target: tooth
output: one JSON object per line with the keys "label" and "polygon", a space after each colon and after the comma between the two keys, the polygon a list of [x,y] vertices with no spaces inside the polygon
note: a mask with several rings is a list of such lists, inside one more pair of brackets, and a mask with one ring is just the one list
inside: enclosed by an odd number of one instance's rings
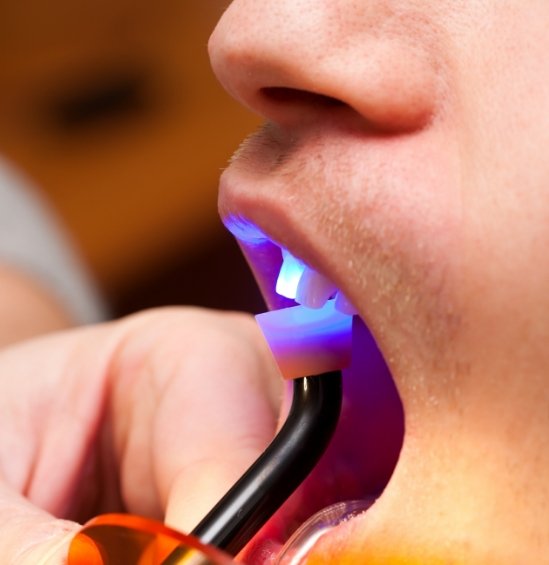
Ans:
{"label": "tooth", "polygon": [[291,299],[295,299],[298,285],[303,273],[305,269],[305,265],[285,249],[281,249],[283,260],[282,264],[276,285],[276,292],[280,295]]}
{"label": "tooth", "polygon": [[357,314],[356,310],[348,300],[329,279],[310,268],[285,249],[281,248],[283,260],[276,286],[276,292],[280,295],[292,299],[306,307],[314,309],[321,309],[329,299],[336,295],[337,300],[335,306],[340,312],[350,315]]}
{"label": "tooth", "polygon": [[351,302],[347,298],[342,291],[338,291],[336,295],[335,302],[335,309],[344,314],[353,315],[359,314],[358,312]]}
{"label": "tooth", "polygon": [[301,276],[297,289],[295,300],[304,306],[315,309],[322,308],[330,297],[337,291],[337,287],[328,279],[312,269],[306,267]]}

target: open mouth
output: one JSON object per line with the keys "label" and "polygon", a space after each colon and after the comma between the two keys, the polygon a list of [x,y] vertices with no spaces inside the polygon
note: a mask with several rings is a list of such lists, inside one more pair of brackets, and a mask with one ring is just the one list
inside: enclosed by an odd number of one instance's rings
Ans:
{"label": "open mouth", "polygon": [[[312,268],[273,241],[255,226],[241,220],[230,219],[226,223],[243,248],[270,309],[277,309],[300,304],[313,309],[322,308],[329,300],[342,314],[353,315],[352,358],[350,366],[343,371],[344,398],[341,417],[332,443],[316,467],[306,480],[241,553],[241,557],[247,564],[297,564],[304,558],[314,541],[343,521],[347,522],[366,510],[381,493],[390,479],[398,458],[403,438],[403,415],[401,403],[383,357],[370,333],[358,315],[355,307],[328,277]],[[289,538],[304,522],[308,522],[293,538]]]}

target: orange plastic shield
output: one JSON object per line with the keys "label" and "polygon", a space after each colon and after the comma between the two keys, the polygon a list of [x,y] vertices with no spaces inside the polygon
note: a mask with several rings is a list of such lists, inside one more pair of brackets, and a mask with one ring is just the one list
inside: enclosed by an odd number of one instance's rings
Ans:
{"label": "orange plastic shield", "polygon": [[214,548],[203,545],[197,539],[173,530],[158,522],[140,517],[122,514],[107,514],[95,518],[88,522],[72,541],[69,552],[68,565],[235,565],[231,558]]}

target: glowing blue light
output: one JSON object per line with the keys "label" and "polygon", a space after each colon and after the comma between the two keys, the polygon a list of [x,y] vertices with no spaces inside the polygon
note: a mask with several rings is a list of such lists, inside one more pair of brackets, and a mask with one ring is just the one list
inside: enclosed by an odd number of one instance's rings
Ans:
{"label": "glowing blue light", "polygon": [[[285,249],[281,248],[283,260],[281,269],[276,284],[276,292],[280,295],[295,301],[298,285],[305,269],[305,265],[299,260],[294,257]],[[251,245],[258,244],[263,244],[269,242],[274,243],[254,223],[243,217],[235,215],[230,215],[223,220],[225,225],[232,234],[242,243]]]}
{"label": "glowing blue light", "polygon": [[276,285],[276,292],[280,295],[287,298],[294,299],[296,298],[297,288],[302,275],[305,269],[305,265],[300,261],[294,257],[287,251],[283,249],[282,251],[283,261]]}
{"label": "glowing blue light", "polygon": [[302,306],[298,306],[272,311],[257,315],[256,319],[268,343],[281,372],[286,379],[319,374],[349,366],[351,358],[353,317],[342,313],[335,309],[335,300],[329,300],[321,309],[312,309]]}
{"label": "glowing blue light", "polygon": [[224,219],[224,226],[241,242],[249,244],[256,244],[263,243],[269,240],[262,230],[246,218],[235,215],[230,215]]}

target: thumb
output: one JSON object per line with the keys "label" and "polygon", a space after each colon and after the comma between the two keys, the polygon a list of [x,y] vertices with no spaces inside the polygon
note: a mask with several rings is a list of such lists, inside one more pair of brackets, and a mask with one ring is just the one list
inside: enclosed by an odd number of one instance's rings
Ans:
{"label": "thumb", "polygon": [[46,512],[32,505],[27,499],[11,490],[4,485],[0,485],[0,553],[3,563],[13,563],[19,565],[61,565],[66,564],[69,546],[72,539],[82,526],[76,523],[55,518]]}
{"label": "thumb", "polygon": [[[218,383],[218,394],[210,396],[211,408],[204,411],[208,416],[209,420],[200,422],[200,414],[190,414],[189,422],[191,433],[184,433],[183,424],[180,429],[184,437],[189,438],[186,447],[171,455],[176,471],[171,482],[167,499],[165,520],[167,524],[181,531],[189,533],[235,483],[260,455],[271,440],[275,432],[276,416],[273,412],[267,397],[257,390],[242,388],[237,385],[235,390],[230,390],[235,383],[235,379]],[[238,414],[224,406],[216,407],[221,398],[226,400],[235,395],[239,395]],[[197,412],[201,411],[200,406],[205,404],[205,400],[195,405]],[[228,401],[229,405],[237,403]]]}
{"label": "thumb", "polygon": [[265,448],[265,441],[260,444],[239,449],[233,445],[230,453],[222,452],[209,458],[200,460],[193,464],[187,464],[184,470],[173,483],[169,498],[165,520],[166,524],[182,532],[190,533],[222,497],[228,491],[259,456]]}
{"label": "thumb", "polygon": [[[259,457],[273,438],[276,431],[273,426],[272,414],[255,399],[257,405],[256,410],[249,412],[241,410],[241,418],[226,423],[223,443],[216,441],[203,430],[196,430],[195,440],[204,447],[194,461],[187,460],[173,482],[169,494],[165,518],[166,525],[185,533],[190,533],[215,505],[242,476],[245,472]],[[277,429],[281,427],[291,402],[291,389],[287,388],[279,415]],[[242,403],[249,407],[254,403],[252,398]]]}
{"label": "thumb", "polygon": [[[146,363],[136,361],[141,353],[141,344],[136,352],[131,342],[126,342],[111,369],[116,383],[114,394],[119,413],[128,412],[133,425],[128,427],[122,464],[131,474],[136,462],[143,461],[144,453],[149,454],[152,484],[168,525],[183,532],[190,532],[204,516],[264,450],[276,432],[283,384],[266,344],[255,322],[248,316],[233,314],[217,315],[187,310],[185,326],[194,328],[181,334],[173,325],[166,325],[150,339]],[[163,383],[153,402],[152,417],[146,419],[124,385],[126,374],[131,374],[133,382],[148,382],[155,379]],[[126,482],[126,497],[142,495],[143,483],[130,476]],[[137,435],[140,425],[147,428],[148,443],[144,449],[142,436]],[[138,397],[149,403],[151,393],[145,388]],[[181,320],[177,314],[173,320]]]}
{"label": "thumb", "polygon": [[[173,454],[175,471],[168,493],[165,520],[167,524],[181,531],[189,533],[236,482],[261,454],[274,436],[277,417],[267,395],[261,389],[241,386],[236,378],[218,382],[216,394],[210,394],[210,406],[204,410],[205,398],[195,404],[196,415],[190,414],[189,422],[195,423],[191,426],[192,433],[185,433],[182,425],[180,430],[188,439],[186,447]],[[228,405],[220,404],[223,399]],[[237,406],[238,410],[227,407]],[[204,413],[209,419],[204,421]]]}

